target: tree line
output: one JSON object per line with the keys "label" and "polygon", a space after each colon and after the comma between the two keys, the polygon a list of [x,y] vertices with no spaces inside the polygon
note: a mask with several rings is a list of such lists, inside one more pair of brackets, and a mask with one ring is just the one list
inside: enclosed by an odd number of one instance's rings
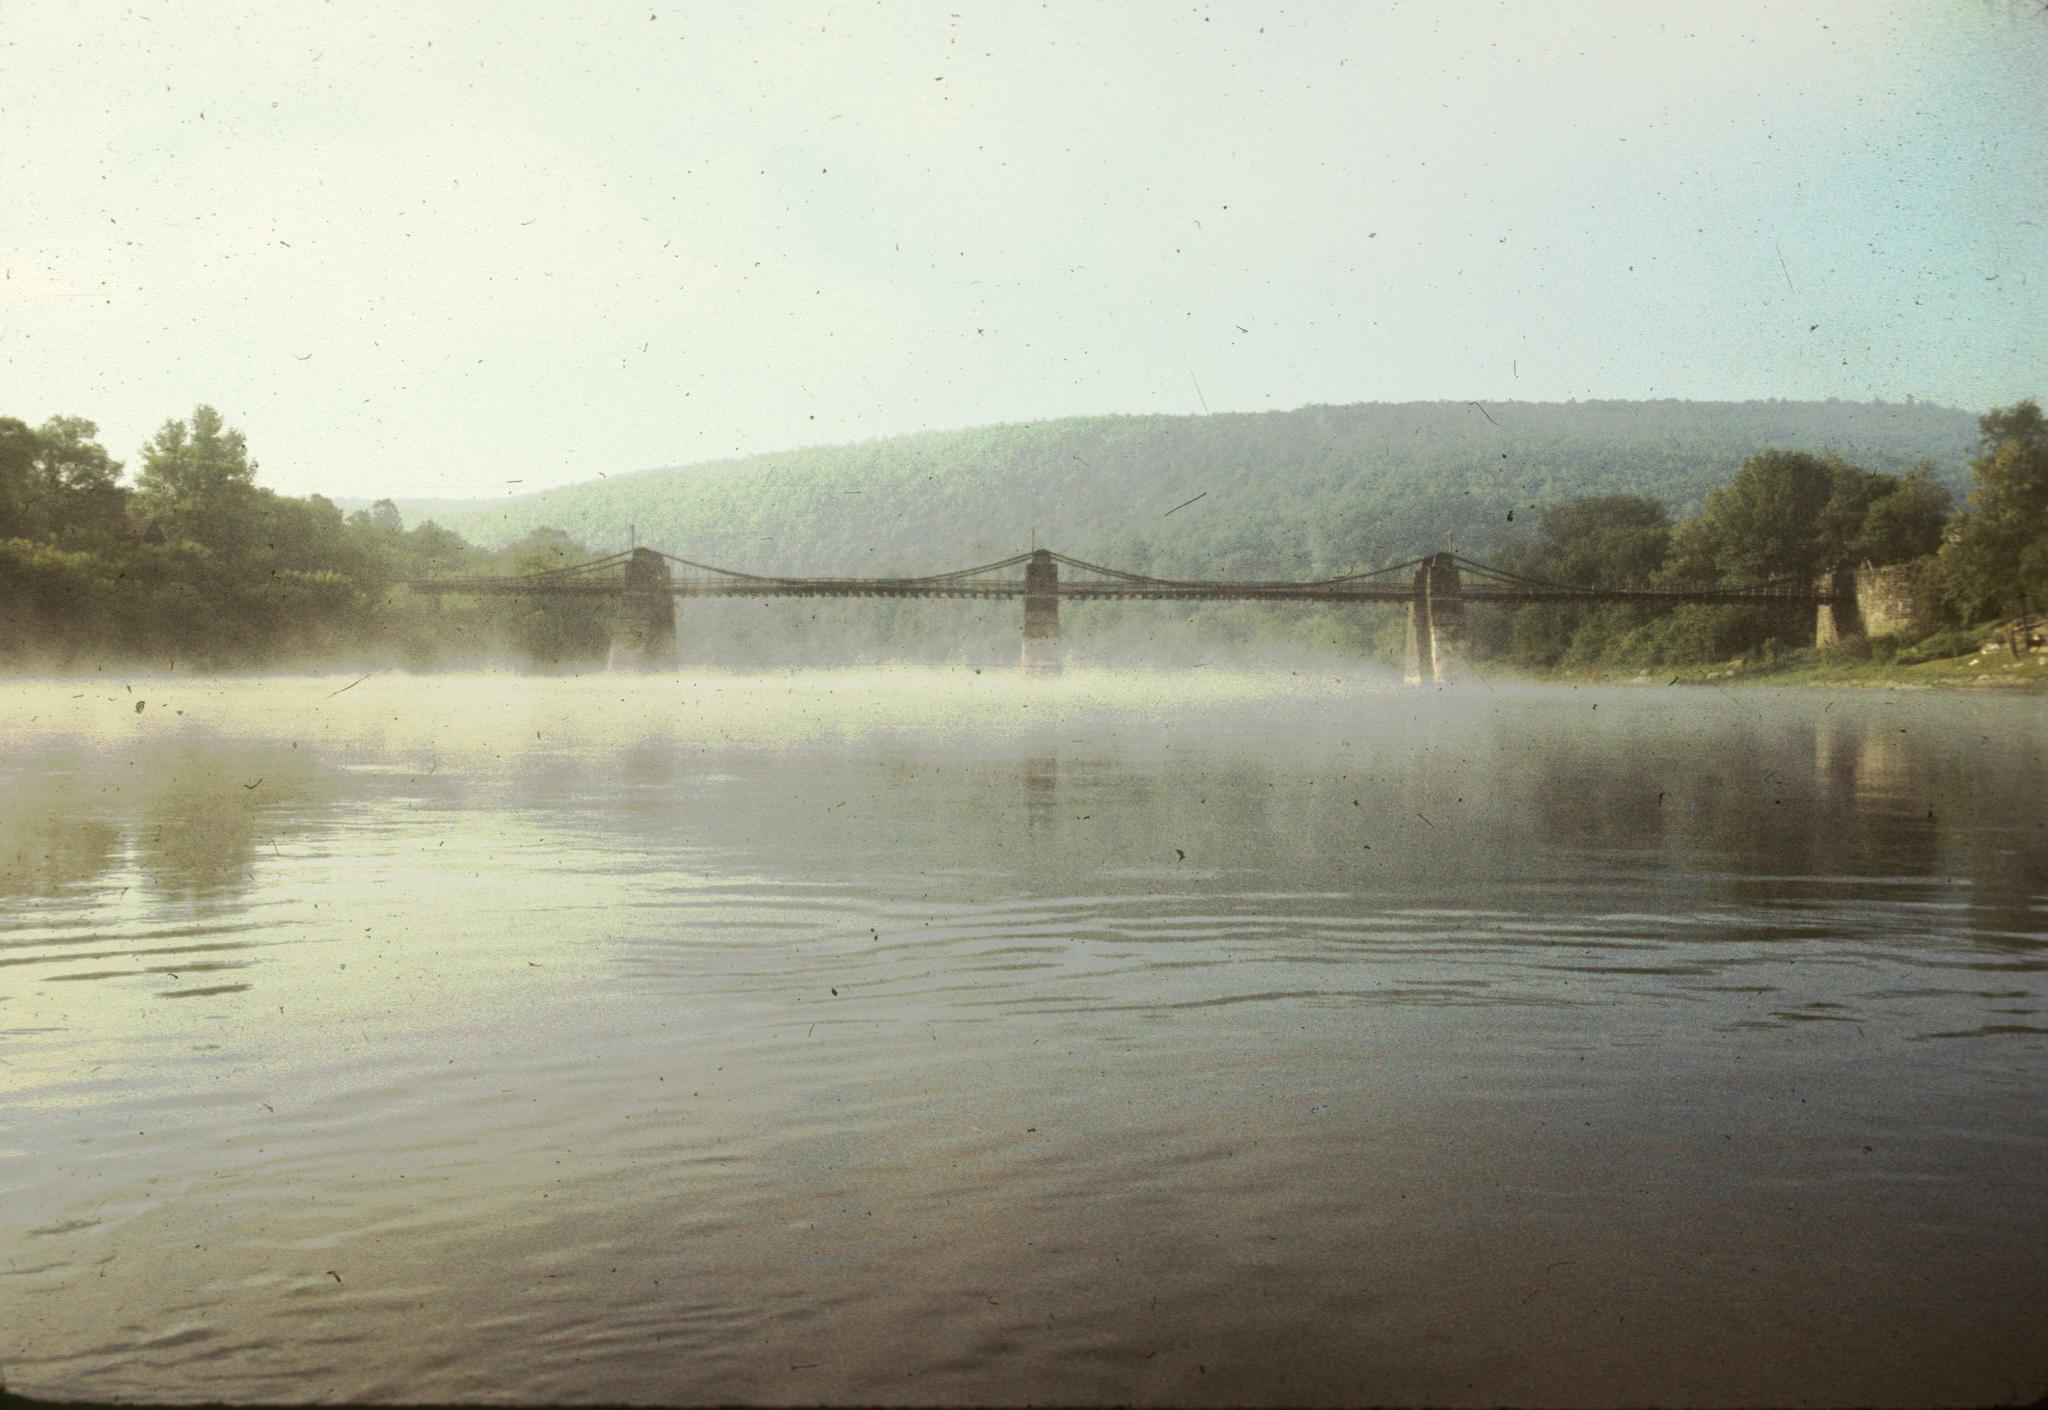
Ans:
{"label": "tree line", "polygon": [[[1583,497],[1542,511],[1535,540],[1505,549],[1500,566],[1533,577],[1594,587],[1809,584],[1842,567],[1889,567],[1910,607],[1911,635],[1962,627],[1999,629],[2016,649],[2025,649],[2028,621],[2048,607],[2048,422],[2034,400],[1984,414],[1969,492],[1961,509],[1927,466],[1900,476],[1861,469],[1837,455],[1770,450],[1753,456],[1692,515],[1675,521],[1662,502],[1635,494]],[[1544,605],[1488,618],[1477,629],[1480,650],[1526,665],[1567,669],[1691,664],[1812,645],[1815,624],[1810,608],[1762,606],[1607,606]],[[1910,642],[1881,639],[1850,650],[1894,651]]]}
{"label": "tree line", "polygon": [[[1702,495],[1682,475],[1681,429],[1699,426],[1706,458],[1725,456],[1734,432],[1698,409],[1650,404],[1511,409],[1523,463],[1504,514],[1429,465],[1507,462],[1486,422],[1462,414],[1435,451],[1424,434],[1448,408],[1323,408],[1243,418],[1102,418],[905,438],[800,457],[760,457],[751,476],[649,474],[536,498],[567,514],[575,535],[539,522],[502,547],[483,547],[430,520],[408,528],[389,499],[349,514],[323,496],[286,497],[261,486],[245,438],[209,406],[165,424],[142,450],[131,482],[84,418],[57,416],[36,427],[0,417],[0,660],[62,668],[117,662],[212,669],[296,663],[458,665],[499,658],[566,667],[603,659],[611,609],[601,601],[416,595],[402,584],[442,574],[511,574],[571,564],[616,547],[603,522],[621,503],[658,529],[664,512],[688,518],[685,551],[724,541],[748,568],[891,572],[959,564],[866,561],[864,493],[918,495],[924,510],[884,516],[909,539],[901,552],[1002,551],[996,515],[1053,520],[1059,547],[1162,576],[1315,577],[1397,562],[1448,528],[1462,548],[1526,576],[1594,586],[1811,581],[1838,565],[1904,565],[1923,621],[1976,625],[2048,608],[2048,426],[2033,400],[1983,415],[1966,504],[1954,505],[1947,465],[1897,463],[1951,412],[1846,407],[1883,470],[1856,465],[1838,451],[1767,450],[1751,454]],[[1540,668],[1644,667],[1710,661],[1812,643],[1810,609],[1547,605],[1474,617],[1482,654]],[[1304,614],[1221,607],[1191,612],[1192,631],[1211,638],[1319,643],[1395,652],[1400,634],[1390,614],[1361,617],[1334,634]],[[757,614],[748,633],[834,632],[865,622],[892,637],[917,630],[886,604],[841,604],[828,622]],[[1195,523],[1136,512],[1146,496],[1203,484],[1234,511]],[[1758,404],[1746,425],[1817,426],[1815,404]],[[1617,419],[1624,431],[1608,443],[1566,443],[1573,415]],[[1396,495],[1382,456],[1417,469]],[[1573,484],[1663,489],[1567,496]],[[1350,441],[1341,469],[1315,450]],[[814,525],[817,543],[794,543],[790,524]],[[1069,630],[1085,638],[1093,615],[1076,613]]]}
{"label": "tree line", "polygon": [[408,579],[448,573],[518,573],[577,562],[591,555],[566,535],[541,529],[500,550],[484,550],[432,522],[407,529],[390,500],[347,515],[325,496],[287,497],[259,485],[245,437],[204,404],[187,420],[169,420],[144,447],[131,485],[88,419],[59,415],[34,428],[16,418],[0,420],[0,660],[58,669],[115,663],[217,669],[300,663],[398,662],[420,668],[509,657],[525,663],[572,664],[603,655],[610,625],[603,605],[546,599],[467,600],[414,595],[395,585]]}

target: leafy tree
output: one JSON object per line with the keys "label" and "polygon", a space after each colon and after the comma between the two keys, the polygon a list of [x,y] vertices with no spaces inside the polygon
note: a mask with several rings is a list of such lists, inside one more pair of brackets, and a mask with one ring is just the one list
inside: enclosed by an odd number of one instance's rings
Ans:
{"label": "leafy tree", "polygon": [[1857,562],[1896,563],[1925,555],[1938,546],[1949,503],[1948,494],[1924,469],[1902,479],[1857,468],[1832,455],[1771,451],[1751,457],[1725,487],[1709,491],[1703,511],[1673,535],[1673,579],[1753,581],[1788,579],[1807,582],[1832,569]]}
{"label": "leafy tree", "polygon": [[1659,574],[1659,581],[1668,585],[1711,585],[1721,577],[1720,528],[1701,514],[1681,522],[1672,529],[1664,570]]}
{"label": "leafy tree", "polygon": [[[1556,582],[1592,586],[1642,585],[1653,580],[1670,552],[1671,526],[1668,511],[1657,500],[1631,495],[1585,497],[1542,511],[1536,542],[1507,556],[1510,570]],[[1624,605],[1579,606],[1568,604],[1544,604],[1517,609],[1509,626],[1507,648],[1515,658],[1535,664],[1554,664],[1566,658],[1597,658],[1603,645],[1646,618],[1646,609]]]}
{"label": "leafy tree", "polygon": [[470,547],[461,536],[429,520],[407,532],[408,559],[413,572],[419,575],[456,572],[462,568]]}
{"label": "leafy tree", "polygon": [[1669,512],[1655,499],[1633,495],[1611,495],[1578,499],[1542,512],[1536,549],[1525,561],[1532,563],[1534,574],[1569,583],[1597,586],[1641,585],[1649,582],[1662,567],[1670,548],[1671,524]]}
{"label": "leafy tree", "polygon": [[1820,458],[1830,473],[1831,492],[1812,528],[1816,574],[1856,562],[1866,519],[1875,505],[1890,498],[1901,486],[1897,477],[1871,472],[1849,464],[1831,453]]}
{"label": "leafy tree", "polygon": [[[1921,558],[1937,547],[1949,507],[1948,492],[1921,469],[1903,479],[1860,469],[1834,456],[1769,451],[1749,458],[1727,485],[1709,492],[1703,511],[1673,527],[1659,502],[1636,496],[1584,498],[1544,512],[1537,540],[1514,559],[1521,572],[1600,587],[1657,581],[1674,586],[1781,579],[1809,581],[1835,566],[1866,561],[1882,564]],[[1507,651],[1528,663],[1571,667],[1626,664],[1639,667],[1711,659],[1810,639],[1811,614],[1802,608],[1761,605],[1690,607],[1675,613],[1644,605],[1547,605],[1521,609],[1504,635]]]}
{"label": "leafy tree", "polygon": [[2024,548],[2019,556],[2017,567],[2018,584],[2024,601],[2032,605],[2048,604],[2048,535],[2042,535]]}
{"label": "leafy tree", "polygon": [[1842,509],[1834,503],[1838,487],[1837,468],[1819,457],[1801,452],[1766,451],[1747,460],[1728,485],[1709,492],[1698,532],[1722,576],[1741,580],[1810,579],[1832,564],[1829,549],[1841,534]]}
{"label": "leafy tree", "polygon": [[0,538],[19,536],[27,530],[33,468],[40,447],[36,434],[26,424],[15,418],[0,418]]}
{"label": "leafy tree", "polygon": [[1950,600],[1967,614],[2009,613],[2048,606],[2048,592],[2043,592],[2042,568],[2048,565],[2048,419],[2032,399],[1987,413],[1980,421],[1982,437],[1967,509],[1940,551],[1939,569]]}
{"label": "leafy tree", "polygon": [[1941,547],[1943,532],[1953,512],[1953,498],[1948,489],[1935,480],[1930,467],[1916,467],[1896,488],[1873,499],[1864,510],[1860,524],[1848,538],[1848,561],[1881,565],[1907,563],[1934,553]]}
{"label": "leafy tree", "polygon": [[127,493],[119,484],[121,466],[97,440],[98,426],[82,417],[60,416],[49,418],[38,430],[39,448],[32,475],[42,531],[55,539],[77,534],[106,535],[118,532],[123,526]]}
{"label": "leafy tree", "polygon": [[161,524],[168,535],[219,550],[233,550],[247,540],[246,516],[255,495],[256,463],[250,460],[243,433],[228,427],[216,409],[203,403],[195,409],[190,423],[168,420],[142,452],[143,462],[138,481],[138,507]]}

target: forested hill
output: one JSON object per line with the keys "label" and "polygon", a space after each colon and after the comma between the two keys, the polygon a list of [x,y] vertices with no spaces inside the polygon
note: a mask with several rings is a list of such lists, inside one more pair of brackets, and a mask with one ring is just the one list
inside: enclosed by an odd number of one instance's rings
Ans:
{"label": "forested hill", "polygon": [[1627,492],[1654,496],[1682,516],[1758,450],[1831,451],[1866,469],[1900,474],[1926,461],[1947,486],[1962,487],[1979,431],[1974,413],[1916,403],[1599,401],[1567,403],[1426,403],[1319,406],[1265,414],[1088,417],[936,433],[637,472],[499,502],[404,504],[409,522],[429,515],[471,539],[500,546],[543,526],[559,529],[602,552],[625,546],[630,524],[644,545],[742,571],[912,575],[997,560],[1037,542],[1084,559],[1166,576],[1318,576],[1402,561],[1441,547],[1452,533],[1460,550],[1481,557],[1533,529],[1536,510],[1582,496]]}

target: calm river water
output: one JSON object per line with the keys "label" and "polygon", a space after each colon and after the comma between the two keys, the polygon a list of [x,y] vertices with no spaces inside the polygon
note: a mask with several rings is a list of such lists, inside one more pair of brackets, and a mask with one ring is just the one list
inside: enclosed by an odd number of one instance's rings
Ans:
{"label": "calm river water", "polygon": [[1058,681],[938,671],[532,680],[513,676],[43,681],[0,685],[0,1377],[31,1395],[176,1400],[1386,1402],[1465,1404],[1992,1403],[2048,1390],[2048,713],[2038,697],[1649,688],[1417,691],[1331,676],[1073,673]]}

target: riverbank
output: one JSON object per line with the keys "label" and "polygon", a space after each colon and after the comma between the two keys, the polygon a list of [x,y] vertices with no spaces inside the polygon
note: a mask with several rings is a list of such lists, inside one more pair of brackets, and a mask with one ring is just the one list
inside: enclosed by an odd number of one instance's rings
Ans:
{"label": "riverbank", "polygon": [[[1566,669],[1517,668],[1501,661],[1479,660],[1475,672],[1490,681],[1574,686],[1619,685],[1753,684],[1771,686],[1828,686],[1903,689],[1991,689],[2048,692],[2048,651],[2039,650],[2015,662],[2005,650],[1956,657],[1856,659],[1832,652],[1811,649],[1780,653],[1770,659],[1749,659],[1631,671],[1618,667]],[[602,672],[601,662],[549,667],[499,661],[431,666],[300,660],[263,668],[229,671],[165,670],[161,663],[102,664],[92,668],[21,670],[14,680],[97,682],[128,679],[175,680],[196,684],[273,676],[354,677],[343,688],[377,677],[432,679],[438,677],[563,679]],[[724,679],[759,674],[802,674],[785,665],[764,665],[749,669],[723,664],[684,664],[681,671]],[[1130,670],[1083,658],[1070,661],[1070,673]],[[892,663],[857,663],[827,669],[865,673],[891,670]],[[942,673],[948,666],[926,662],[898,662],[892,667]],[[954,665],[997,679],[1015,667]],[[1325,673],[1344,667],[1328,660],[1315,663]],[[1175,666],[1157,667],[1161,674],[1174,674]]]}
{"label": "riverbank", "polygon": [[1953,656],[1856,659],[1840,652],[1809,649],[1779,654],[1772,658],[1672,667],[1629,675],[1616,671],[1558,672],[1538,677],[1554,683],[1755,684],[1777,686],[1830,686],[1899,689],[1992,689],[2048,692],[2048,652],[2039,651],[2016,660],[2005,650]]}

